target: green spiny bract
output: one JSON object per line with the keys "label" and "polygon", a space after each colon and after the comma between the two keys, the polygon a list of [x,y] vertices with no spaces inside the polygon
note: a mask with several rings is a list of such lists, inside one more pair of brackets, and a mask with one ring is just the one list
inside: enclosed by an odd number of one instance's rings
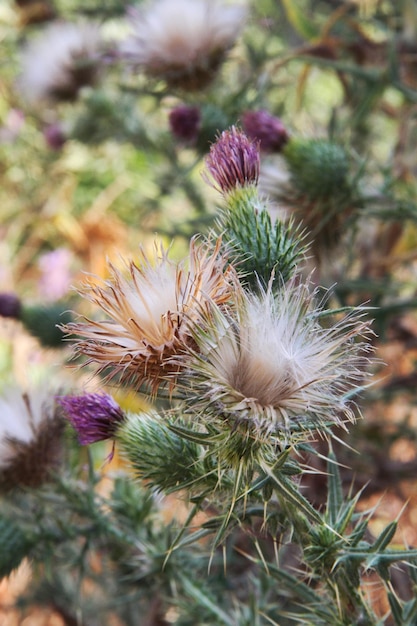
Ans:
{"label": "green spiny bract", "polygon": [[155,414],[141,414],[139,415],[130,415],[125,423],[118,431],[117,439],[121,446],[123,455],[127,458],[137,476],[147,481],[158,490],[170,492],[183,488],[204,477],[206,471],[200,459],[200,447],[196,444],[177,435]]}
{"label": "green spiny bract", "polygon": [[24,532],[20,526],[9,519],[2,517],[0,519],[0,580],[4,577],[9,576],[21,563],[28,556],[33,544],[33,540]]}
{"label": "green spiny bract", "polygon": [[223,210],[218,220],[218,228],[222,231],[224,244],[227,248],[231,259],[246,284],[252,289],[267,286],[273,273],[278,278],[279,286],[291,278],[295,271],[298,263],[305,252],[305,248],[302,244],[302,235],[291,225],[286,225],[279,220],[273,221],[266,205],[260,201],[257,191],[254,187],[236,188],[227,198],[227,208]]}
{"label": "green spiny bract", "polygon": [[65,324],[72,321],[72,315],[68,310],[68,303],[53,303],[48,305],[23,306],[21,310],[20,319],[27,331],[37,338],[43,346],[50,347],[62,347],[64,335],[58,324]]}
{"label": "green spiny bract", "polygon": [[340,145],[324,139],[311,139],[295,138],[288,142],[283,151],[291,174],[292,184],[295,190],[313,200],[324,199],[345,194],[349,188],[349,161],[345,149]]}

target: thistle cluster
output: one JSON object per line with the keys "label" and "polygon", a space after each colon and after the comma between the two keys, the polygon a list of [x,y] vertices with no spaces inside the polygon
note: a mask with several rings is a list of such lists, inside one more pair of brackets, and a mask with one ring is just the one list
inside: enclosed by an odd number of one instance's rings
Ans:
{"label": "thistle cluster", "polygon": [[[0,341],[0,360],[7,377],[15,373],[22,386],[0,389],[0,577],[7,576],[25,561],[32,571],[28,602],[47,603],[60,623],[146,625],[291,624],[326,626],[415,625],[417,618],[417,550],[395,549],[397,520],[376,534],[371,511],[363,512],[362,488],[372,471],[386,484],[416,470],[416,459],[397,466],[395,456],[413,436],[409,420],[384,432],[385,423],[361,426],[358,398],[369,385],[373,336],[368,308],[357,304],[369,300],[381,335],[415,339],[412,319],[392,325],[392,312],[415,308],[415,298],[405,299],[413,281],[413,226],[404,230],[404,219],[417,220],[413,175],[413,36],[412,1],[368,3],[366,20],[353,2],[340,11],[334,2],[321,2],[305,16],[306,3],[233,0],[139,0],[127,8],[123,2],[51,5],[52,0],[15,0],[21,33],[3,38],[14,72],[13,49],[20,46],[19,80],[6,82],[0,143],[6,193],[2,229],[9,239],[2,247],[4,290],[0,295],[0,325],[8,336]],[[36,375],[48,360],[62,364],[66,384],[31,388],[27,363],[35,363]],[[408,366],[388,385],[379,382],[366,397],[382,399],[398,388],[409,392],[414,380]],[[377,580],[388,604],[376,611],[366,585]],[[69,300],[70,269],[86,269]],[[320,105],[298,111],[313,93],[320,93]],[[397,580],[396,564],[409,571],[407,586]],[[311,127],[320,128],[320,138],[307,136]],[[327,89],[328,79],[340,83],[340,89]],[[320,106],[330,97],[332,111]],[[37,297],[29,292],[35,276]],[[388,42],[394,13],[396,28]],[[14,19],[12,5],[4,17]]]}
{"label": "thistle cluster", "polygon": [[[207,170],[225,201],[218,227],[207,240],[192,239],[187,259],[174,263],[165,247],[155,246],[152,255],[141,249],[137,262],[130,261],[124,271],[109,265],[110,278],[99,285],[92,278],[79,292],[101,310],[103,316],[69,324],[62,328],[70,336],[75,335],[74,350],[76,357],[84,357],[84,366],[92,366],[112,384],[126,385],[155,399],[168,395],[169,406],[159,416],[155,411],[143,416],[125,414],[105,396],[91,395],[60,399],[83,444],[110,438],[119,442],[139,474],[157,484],[155,474],[160,475],[160,485],[200,485],[217,468],[236,471],[243,463],[246,472],[275,461],[276,455],[318,436],[330,438],[334,429],[356,419],[350,396],[366,377],[368,325],[359,309],[327,326],[321,324],[322,305],[316,305],[316,290],[296,276],[296,262],[303,252],[296,246],[297,236],[283,224],[273,220],[258,194],[259,147],[242,132],[234,127],[220,135],[207,158]],[[166,473],[176,477],[167,483]]]}

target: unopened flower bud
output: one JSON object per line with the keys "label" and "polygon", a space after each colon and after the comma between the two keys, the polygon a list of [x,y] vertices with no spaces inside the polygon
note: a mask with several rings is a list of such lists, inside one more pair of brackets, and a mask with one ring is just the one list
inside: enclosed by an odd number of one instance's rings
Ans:
{"label": "unopened flower bud", "polygon": [[206,165],[209,173],[216,183],[216,188],[226,194],[232,191],[238,187],[246,187],[250,185],[256,185],[258,182],[260,161],[258,144],[252,141],[240,130],[233,126],[229,130],[223,131],[215,143],[211,146],[209,154],[206,158]]}
{"label": "unopened flower bud", "polygon": [[258,140],[262,151],[271,153],[276,152],[280,152],[289,139],[289,134],[281,120],[265,110],[259,110],[255,111],[248,111],[243,114],[242,119],[243,128],[248,137],[253,140]]}

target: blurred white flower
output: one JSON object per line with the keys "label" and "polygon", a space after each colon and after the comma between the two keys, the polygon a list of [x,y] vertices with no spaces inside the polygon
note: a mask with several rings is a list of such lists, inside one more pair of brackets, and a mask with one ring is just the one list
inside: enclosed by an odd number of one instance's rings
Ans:
{"label": "blurred white flower", "polygon": [[23,52],[21,64],[22,68],[19,85],[23,95],[29,102],[36,102],[44,99],[63,100],[71,100],[75,98],[82,87],[95,84],[100,70],[100,50],[102,41],[99,26],[92,23],[67,23],[63,22],[54,24],[46,28],[41,35],[29,43]]}
{"label": "blurred white flower", "polygon": [[131,9],[130,16],[133,34],[121,47],[121,51],[134,63],[142,66],[148,75],[165,79],[169,85],[186,89],[200,89],[210,81],[224,59],[226,53],[233,45],[242,27],[246,13],[245,7],[225,4],[217,0],[155,0],[143,10]]}
{"label": "blurred white flower", "polygon": [[53,394],[50,390],[43,388],[24,391],[16,387],[10,387],[0,397],[0,489],[6,490],[17,486],[28,487],[38,486],[48,478],[51,471],[58,466],[61,458],[63,422]]}

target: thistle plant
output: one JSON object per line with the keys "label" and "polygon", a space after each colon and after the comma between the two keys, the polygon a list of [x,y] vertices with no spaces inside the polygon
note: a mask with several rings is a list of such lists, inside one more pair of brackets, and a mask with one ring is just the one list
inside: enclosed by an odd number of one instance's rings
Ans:
{"label": "thistle plant", "polygon": [[[383,486],[415,471],[414,458],[395,470],[394,453],[407,454],[416,438],[412,412],[384,429],[383,402],[414,387],[411,359],[399,362],[399,375],[386,385],[377,371],[383,366],[374,356],[387,336],[414,346],[414,326],[404,312],[414,307],[415,190],[412,155],[403,158],[405,138],[412,135],[413,108],[412,9],[389,1],[359,11],[354,2],[340,8],[325,0],[309,15],[308,3],[187,0],[152,0],[129,7],[119,0],[84,5],[56,0],[57,23],[36,27],[37,15],[55,18],[45,1],[27,7],[18,76],[8,96],[16,115],[1,115],[0,150],[7,194],[2,212],[8,243],[0,248],[3,286],[0,298],[0,432],[0,577],[30,571],[30,580],[15,604],[31,618],[31,606],[46,607],[58,623],[73,626],[204,626],[231,625],[411,626],[417,623],[417,551],[401,538],[400,512],[381,525],[364,466],[368,463]],[[33,389],[28,379],[46,360],[65,382]],[[304,111],[304,95],[317,89],[321,100]],[[67,298],[69,261],[75,274],[73,296]],[[6,47],[20,46],[21,32],[14,26],[14,41],[5,38]],[[30,149],[26,173],[15,160]]]}

